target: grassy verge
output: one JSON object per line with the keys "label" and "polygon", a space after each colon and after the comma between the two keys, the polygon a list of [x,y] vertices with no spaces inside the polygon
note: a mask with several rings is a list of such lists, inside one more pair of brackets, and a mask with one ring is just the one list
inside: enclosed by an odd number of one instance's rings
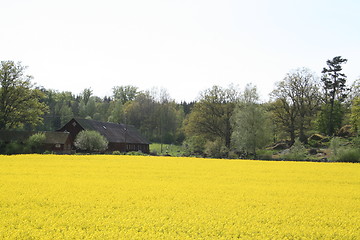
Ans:
{"label": "grassy verge", "polygon": [[155,143],[152,143],[150,146],[150,151],[151,153],[155,153],[158,155],[163,155],[178,156],[182,156],[184,152],[183,149],[184,148],[180,145],[166,144]]}

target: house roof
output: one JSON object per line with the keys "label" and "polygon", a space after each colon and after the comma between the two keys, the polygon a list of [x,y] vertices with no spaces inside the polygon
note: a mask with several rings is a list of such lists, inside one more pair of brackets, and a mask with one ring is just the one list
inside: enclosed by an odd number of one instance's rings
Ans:
{"label": "house roof", "polygon": [[104,136],[109,142],[120,143],[124,143],[145,144],[150,144],[150,142],[141,135],[134,126],[122,124],[106,122],[96,121],[97,120],[83,119],[75,118],[74,120],[85,130],[93,130],[98,132]]}
{"label": "house roof", "polygon": [[69,136],[69,133],[65,132],[44,132],[46,137],[44,143],[54,144],[58,143],[61,144],[65,144]]}
{"label": "house roof", "polygon": [[16,141],[23,142],[27,141],[29,137],[37,133],[44,133],[46,138],[45,139],[44,143],[49,144],[65,144],[69,136],[69,133],[63,132],[46,132],[26,131],[18,131],[4,130],[0,130],[0,141],[7,142]]}

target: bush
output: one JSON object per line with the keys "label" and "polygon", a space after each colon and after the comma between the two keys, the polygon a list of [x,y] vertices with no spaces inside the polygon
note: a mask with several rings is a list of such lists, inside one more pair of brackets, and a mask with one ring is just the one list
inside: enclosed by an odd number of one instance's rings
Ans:
{"label": "bush", "polygon": [[193,136],[186,139],[183,144],[184,152],[184,156],[198,155],[202,156],[204,154],[206,139],[200,136]]}
{"label": "bush", "polygon": [[140,151],[130,151],[132,152],[127,152],[126,155],[139,156],[147,156],[147,154],[145,154]]}
{"label": "bush", "polygon": [[43,144],[45,141],[46,137],[44,133],[37,133],[35,134],[34,134],[28,138],[27,143],[26,143],[28,148],[31,153],[42,153],[43,151]]}
{"label": "bush", "polygon": [[11,155],[12,154],[22,154],[26,152],[26,150],[23,144],[19,143],[15,141],[13,142],[9,142],[11,143],[6,144],[5,149],[5,154]]}
{"label": "bush", "polygon": [[340,148],[336,156],[334,156],[333,160],[339,162],[360,162],[360,151],[359,149],[349,148]]}
{"label": "bush", "polygon": [[89,152],[101,152],[106,150],[108,146],[108,142],[104,136],[103,136],[99,133],[95,131],[91,131],[85,130],[86,131],[81,131],[77,136],[74,143],[75,146],[80,149]]}
{"label": "bush", "polygon": [[299,139],[296,139],[294,143],[286,154],[285,153],[282,157],[287,160],[305,160],[307,157],[307,151],[306,149]]}
{"label": "bush", "polygon": [[260,160],[271,160],[274,153],[274,151],[270,150],[258,150],[257,153],[257,159]]}
{"label": "bush", "polygon": [[121,155],[121,152],[119,151],[113,151],[112,154],[115,155]]}
{"label": "bush", "polygon": [[220,140],[215,140],[217,141],[210,141],[206,142],[205,147],[204,153],[208,156],[206,157],[220,158],[227,157],[228,153],[228,151],[226,147]]}

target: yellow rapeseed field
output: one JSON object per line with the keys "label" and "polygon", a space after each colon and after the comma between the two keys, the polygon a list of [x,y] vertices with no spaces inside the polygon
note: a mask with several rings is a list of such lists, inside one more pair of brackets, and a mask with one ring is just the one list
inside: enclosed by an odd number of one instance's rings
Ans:
{"label": "yellow rapeseed field", "polygon": [[338,163],[275,162],[241,160],[231,160],[130,156],[68,156],[46,155],[19,155],[15,156],[0,156],[0,239],[360,239],[360,164]]}

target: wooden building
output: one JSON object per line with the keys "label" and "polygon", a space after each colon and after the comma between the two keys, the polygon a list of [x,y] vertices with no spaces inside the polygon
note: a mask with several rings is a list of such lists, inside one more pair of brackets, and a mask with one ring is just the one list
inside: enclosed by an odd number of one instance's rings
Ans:
{"label": "wooden building", "polygon": [[150,142],[143,137],[136,129],[134,126],[130,125],[121,124],[106,122],[102,122],[93,120],[85,119],[73,118],[66,124],[62,128],[57,131],[62,132],[68,132],[70,135],[70,139],[72,143],[72,148],[75,149],[74,142],[78,133],[84,130],[90,130],[98,132],[106,138],[109,143],[107,151],[109,152],[118,151],[124,152],[135,151],[140,151],[144,153],[149,153],[149,146]]}
{"label": "wooden building", "polygon": [[20,131],[0,130],[0,142],[7,144],[12,142],[16,142],[25,145],[29,137],[37,133],[42,133],[45,135],[45,139],[41,148],[45,151],[49,151],[57,153],[71,153],[71,145],[70,134],[65,132],[46,132],[24,131]]}

